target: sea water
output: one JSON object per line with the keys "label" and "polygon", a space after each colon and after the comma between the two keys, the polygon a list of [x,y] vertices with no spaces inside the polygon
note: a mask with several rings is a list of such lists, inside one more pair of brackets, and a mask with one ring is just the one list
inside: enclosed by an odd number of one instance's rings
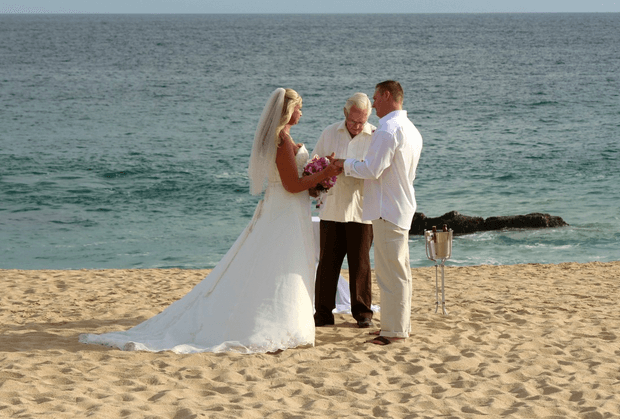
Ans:
{"label": "sea water", "polygon": [[[620,14],[406,14],[402,15],[0,15],[0,268],[37,269],[117,268],[212,268],[251,219],[259,197],[249,196],[247,170],[255,126],[268,96],[277,87],[292,87],[303,96],[303,117],[291,134],[312,149],[324,127],[343,118],[344,101],[358,90],[372,96],[375,84],[386,79],[400,80],[405,92],[404,107],[425,140],[415,183],[418,211],[432,218],[454,210],[466,215],[483,217],[541,212],[562,217],[570,226],[552,229],[495,231],[456,236],[449,265],[581,262],[620,260]],[[429,266],[421,236],[410,236],[411,266]]]}

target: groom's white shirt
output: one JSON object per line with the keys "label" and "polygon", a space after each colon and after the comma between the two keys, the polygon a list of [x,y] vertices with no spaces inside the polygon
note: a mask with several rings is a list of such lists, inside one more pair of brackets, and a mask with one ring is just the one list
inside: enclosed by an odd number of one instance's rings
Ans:
{"label": "groom's white shirt", "polygon": [[413,184],[423,144],[422,138],[418,130],[408,118],[406,110],[398,110],[390,113],[379,120],[379,126],[373,135],[369,149],[364,161],[351,158],[344,161],[344,173],[348,176],[365,179],[364,186],[363,220],[375,220],[381,218],[394,224],[403,229],[409,230],[416,208],[415,194]]}

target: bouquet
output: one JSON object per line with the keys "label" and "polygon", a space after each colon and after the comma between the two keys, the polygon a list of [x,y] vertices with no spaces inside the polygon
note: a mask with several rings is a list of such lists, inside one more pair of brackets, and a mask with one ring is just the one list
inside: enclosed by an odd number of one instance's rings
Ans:
{"label": "bouquet", "polygon": [[[329,159],[315,155],[307,164],[304,169],[303,174],[305,176],[314,174],[319,172],[326,168],[330,163]],[[316,185],[315,189],[320,192],[323,192],[328,190],[335,185],[337,178],[338,177],[334,176],[324,180]]]}

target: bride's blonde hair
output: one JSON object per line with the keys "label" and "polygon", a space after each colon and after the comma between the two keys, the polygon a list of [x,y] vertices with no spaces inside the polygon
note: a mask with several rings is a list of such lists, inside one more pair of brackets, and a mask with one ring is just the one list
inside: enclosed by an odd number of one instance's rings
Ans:
{"label": "bride's blonde hair", "polygon": [[282,114],[278,126],[276,130],[276,144],[279,145],[281,141],[279,134],[287,123],[289,122],[295,109],[295,107],[302,104],[302,98],[295,90],[291,89],[285,89],[284,101],[282,109]]}

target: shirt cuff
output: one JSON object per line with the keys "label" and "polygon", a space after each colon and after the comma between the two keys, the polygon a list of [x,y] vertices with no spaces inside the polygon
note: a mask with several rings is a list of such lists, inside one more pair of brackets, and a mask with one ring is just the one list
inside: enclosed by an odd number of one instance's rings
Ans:
{"label": "shirt cuff", "polygon": [[357,160],[353,158],[349,158],[344,161],[344,172],[346,176],[351,176],[353,166]]}

